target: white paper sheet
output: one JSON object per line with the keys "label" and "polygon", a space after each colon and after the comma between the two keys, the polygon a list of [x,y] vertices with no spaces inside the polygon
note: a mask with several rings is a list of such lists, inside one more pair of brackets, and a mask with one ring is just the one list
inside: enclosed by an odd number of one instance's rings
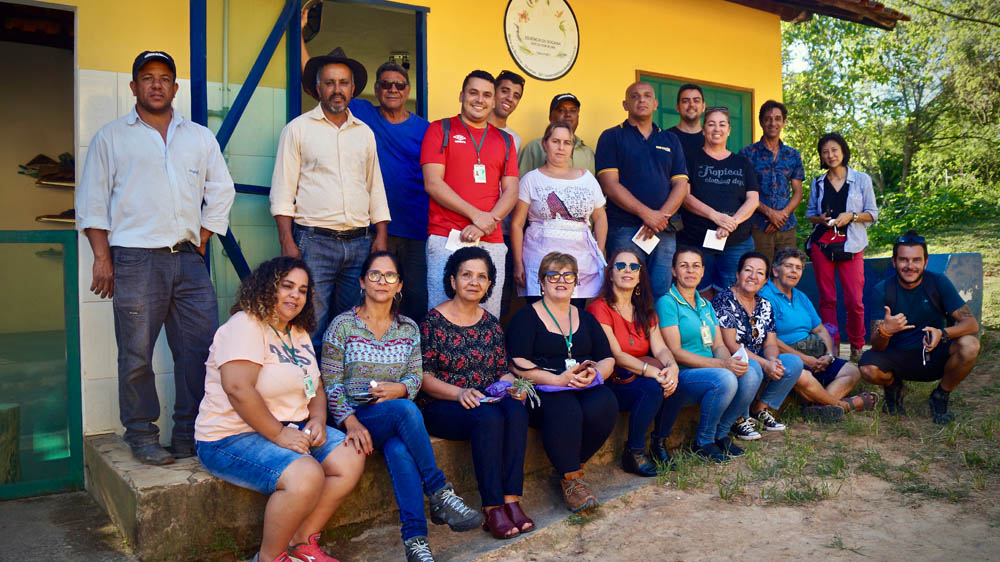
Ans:
{"label": "white paper sheet", "polygon": [[722,250],[725,248],[726,238],[717,238],[717,230],[707,230],[703,244],[705,248],[717,250]]}
{"label": "white paper sheet", "polygon": [[743,362],[748,362],[748,353],[744,345],[741,344],[740,348],[731,356]]}
{"label": "white paper sheet", "polygon": [[479,238],[472,242],[464,242],[461,238],[461,231],[456,229],[452,229],[449,234],[445,249],[453,252],[463,247],[478,246],[479,242]]}
{"label": "white paper sheet", "polygon": [[654,236],[648,239],[644,239],[640,234],[644,231],[644,227],[640,227],[636,233],[632,238],[632,242],[634,243],[646,253],[650,254],[655,247],[656,247],[660,240],[658,236]]}

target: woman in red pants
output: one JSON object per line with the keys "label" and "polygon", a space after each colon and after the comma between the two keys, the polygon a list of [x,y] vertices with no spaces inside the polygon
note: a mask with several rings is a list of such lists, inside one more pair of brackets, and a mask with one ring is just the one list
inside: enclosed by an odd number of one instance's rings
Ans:
{"label": "woman in red pants", "polygon": [[[817,146],[822,168],[829,170],[812,181],[807,208],[807,218],[815,227],[806,244],[806,248],[812,260],[820,298],[820,316],[823,322],[837,327],[835,276],[839,276],[844,295],[847,314],[847,332],[851,350],[851,360],[856,362],[860,357],[865,338],[863,295],[864,283],[863,252],[868,243],[867,228],[877,220],[878,212],[870,176],[849,167],[850,150],[844,138],[839,133],[829,133],[820,138]],[[835,342],[839,344],[839,339],[835,334]]]}

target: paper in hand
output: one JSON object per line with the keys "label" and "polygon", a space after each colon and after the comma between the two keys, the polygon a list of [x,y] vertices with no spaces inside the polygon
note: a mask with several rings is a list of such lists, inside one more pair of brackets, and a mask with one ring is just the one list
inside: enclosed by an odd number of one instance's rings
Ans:
{"label": "paper in hand", "polygon": [[640,225],[640,228],[632,238],[632,242],[634,243],[646,253],[650,254],[660,241],[659,237],[655,235],[648,239],[643,239],[642,233],[644,232],[644,227]]}
{"label": "paper in hand", "polygon": [[704,248],[724,251],[727,239],[717,237],[717,230],[707,230],[703,243]]}
{"label": "paper in hand", "polygon": [[740,348],[731,356],[743,362],[748,362],[748,353],[744,345],[741,344]]}
{"label": "paper in hand", "polygon": [[472,242],[464,242],[461,238],[461,231],[456,229],[452,229],[449,234],[445,247],[446,250],[453,252],[463,247],[478,246],[479,238]]}

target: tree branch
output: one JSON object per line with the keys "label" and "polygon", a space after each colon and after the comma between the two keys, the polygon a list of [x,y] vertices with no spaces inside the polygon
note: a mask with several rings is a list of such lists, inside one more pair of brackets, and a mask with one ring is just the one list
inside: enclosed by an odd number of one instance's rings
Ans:
{"label": "tree branch", "polygon": [[941,15],[958,20],[988,25],[1000,28],[1000,22],[993,21],[959,15],[924,5],[913,0],[902,0],[904,3]]}

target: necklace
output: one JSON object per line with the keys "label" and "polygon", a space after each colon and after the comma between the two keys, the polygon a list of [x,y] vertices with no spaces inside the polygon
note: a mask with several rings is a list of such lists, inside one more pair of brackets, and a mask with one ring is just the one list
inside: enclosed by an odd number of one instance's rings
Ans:
{"label": "necklace", "polygon": [[[633,331],[632,326],[634,323],[634,315],[633,317],[633,322],[626,319],[624,314],[619,308],[617,304],[611,304],[612,308],[620,315],[625,322],[626,328],[628,332],[629,338],[629,345],[634,345],[635,344]],[[634,314],[634,308],[632,313]]]}

